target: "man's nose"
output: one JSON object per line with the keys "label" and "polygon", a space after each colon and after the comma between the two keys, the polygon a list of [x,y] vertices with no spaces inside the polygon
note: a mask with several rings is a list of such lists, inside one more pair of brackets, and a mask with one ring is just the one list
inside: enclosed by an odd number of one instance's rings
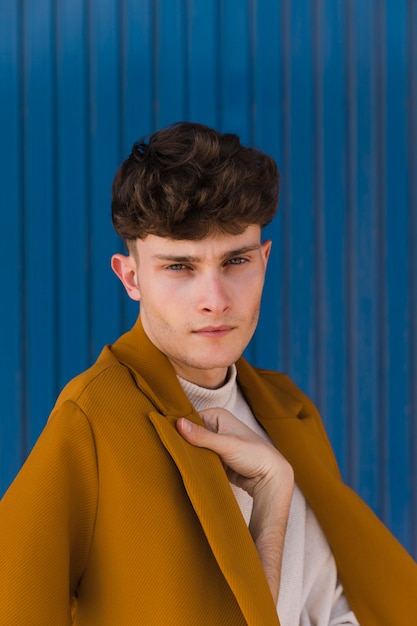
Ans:
{"label": "man's nose", "polygon": [[220,314],[227,310],[231,304],[230,287],[227,283],[226,279],[217,273],[211,273],[202,280],[199,292],[199,307],[202,311]]}

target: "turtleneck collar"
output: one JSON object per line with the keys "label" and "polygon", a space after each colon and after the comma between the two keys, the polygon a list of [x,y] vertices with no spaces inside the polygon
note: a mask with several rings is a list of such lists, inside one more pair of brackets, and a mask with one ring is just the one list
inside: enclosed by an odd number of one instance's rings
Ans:
{"label": "turtleneck collar", "polygon": [[221,407],[225,408],[233,402],[237,391],[236,378],[237,372],[236,367],[233,363],[229,368],[227,380],[222,387],[215,389],[210,389],[201,387],[178,376],[178,379],[185,393],[197,411],[215,407]]}

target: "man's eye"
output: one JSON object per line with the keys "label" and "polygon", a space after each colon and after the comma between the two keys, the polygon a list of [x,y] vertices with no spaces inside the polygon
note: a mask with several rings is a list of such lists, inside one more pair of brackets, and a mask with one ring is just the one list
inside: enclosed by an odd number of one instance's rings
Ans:
{"label": "man's eye", "polygon": [[179,263],[177,264],[173,264],[167,267],[168,270],[176,271],[180,271],[187,268],[187,266],[183,264]]}
{"label": "man's eye", "polygon": [[239,265],[247,262],[247,259],[240,257],[236,257],[228,260],[228,264],[235,265]]}

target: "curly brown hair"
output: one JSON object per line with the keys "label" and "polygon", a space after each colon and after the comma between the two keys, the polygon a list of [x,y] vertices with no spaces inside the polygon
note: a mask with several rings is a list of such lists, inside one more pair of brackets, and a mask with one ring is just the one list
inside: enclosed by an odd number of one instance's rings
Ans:
{"label": "curly brown hair", "polygon": [[214,232],[240,234],[248,225],[259,224],[262,228],[271,221],[277,210],[279,191],[279,174],[275,161],[269,156],[257,149],[242,146],[236,134],[222,134],[201,124],[185,122],[178,122],[142,139],[133,146],[130,156],[122,163],[114,178],[112,192],[112,218],[114,227],[119,236],[128,244],[137,238],[143,239],[149,234],[175,239],[199,240]]}

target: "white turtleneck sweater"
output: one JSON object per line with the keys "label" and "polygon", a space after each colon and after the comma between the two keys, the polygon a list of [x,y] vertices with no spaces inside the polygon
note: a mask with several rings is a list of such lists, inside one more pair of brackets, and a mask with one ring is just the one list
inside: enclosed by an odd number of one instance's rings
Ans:
{"label": "white turtleneck sweater", "polygon": [[[281,583],[277,607],[281,626],[322,626],[359,625],[349,606],[338,579],[336,565],[328,543],[315,516],[298,487],[295,485],[288,521],[284,546],[281,574]],[[236,368],[234,364],[229,370],[228,381],[219,389],[205,389],[178,377],[185,392],[195,408],[199,411],[209,408],[220,407],[228,410],[264,439],[269,440],[268,436],[253,415],[236,382]],[[248,526],[252,509],[252,499],[247,492],[231,484],[232,490],[236,498],[245,520]]]}

